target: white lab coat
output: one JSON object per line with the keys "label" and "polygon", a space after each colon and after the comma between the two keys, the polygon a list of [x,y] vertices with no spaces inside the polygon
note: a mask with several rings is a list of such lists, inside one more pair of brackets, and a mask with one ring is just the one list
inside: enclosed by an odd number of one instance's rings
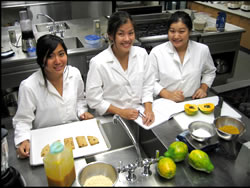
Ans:
{"label": "white lab coat", "polygon": [[48,127],[61,124],[68,123],[74,121],[79,121],[79,116],[83,113],[87,111],[87,105],[86,100],[84,97],[84,84],[80,72],[77,68],[70,66],[66,66],[65,71],[63,77],[63,96],[61,96],[52,84],[48,80],[48,88],[45,87],[44,80],[41,69],[34,73],[29,77],[21,82],[19,89],[18,98],[18,109],[13,119],[13,126],[15,130],[15,135],[14,140],[16,145],[27,139],[30,139],[30,130],[33,129]]}
{"label": "white lab coat", "polygon": [[153,98],[154,76],[152,68],[148,61],[148,55],[145,49],[136,46],[132,46],[130,50],[128,64],[128,68],[125,72],[119,62],[113,53],[110,45],[108,48],[97,55],[91,59],[89,69],[86,86],[86,94],[87,102],[90,108],[95,109],[99,115],[105,114],[111,104],[117,107],[122,108],[135,108],[142,104],[146,102],[153,102]]}
{"label": "white lab coat", "polygon": [[183,91],[185,97],[189,97],[193,95],[198,88],[200,87],[201,83],[206,83],[210,88],[212,84],[216,75],[216,69],[208,47],[204,44],[189,40],[187,50],[184,59],[183,64],[181,64],[178,54],[176,50],[170,41],[164,43],[157,46],[152,49],[149,55],[149,59],[153,66],[155,71],[155,78],[156,80],[154,88],[154,95],[157,96],[163,88],[165,88],[170,91],[179,90]]}

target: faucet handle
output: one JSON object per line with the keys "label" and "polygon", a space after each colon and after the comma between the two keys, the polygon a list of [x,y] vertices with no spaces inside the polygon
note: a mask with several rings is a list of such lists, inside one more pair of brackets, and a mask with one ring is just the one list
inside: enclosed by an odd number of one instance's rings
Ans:
{"label": "faucet handle", "polygon": [[136,180],[136,175],[134,174],[135,170],[137,167],[138,166],[137,163],[132,164],[134,163],[129,164],[127,165],[128,171],[128,175],[126,177],[127,180],[132,182]]}

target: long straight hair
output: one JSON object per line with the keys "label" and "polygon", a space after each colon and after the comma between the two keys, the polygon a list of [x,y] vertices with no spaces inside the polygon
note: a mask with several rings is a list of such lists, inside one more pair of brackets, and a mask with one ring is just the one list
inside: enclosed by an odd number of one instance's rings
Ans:
{"label": "long straight hair", "polygon": [[[45,85],[47,87],[48,84],[47,81],[46,75],[44,70],[47,64],[47,60],[49,56],[53,53],[53,51],[57,48],[58,44],[61,44],[67,56],[68,56],[67,52],[67,48],[63,41],[60,37],[53,35],[49,34],[41,36],[39,39],[38,39],[36,48],[37,58],[37,62],[40,67],[42,71],[43,76]],[[67,63],[68,65],[68,62]]]}

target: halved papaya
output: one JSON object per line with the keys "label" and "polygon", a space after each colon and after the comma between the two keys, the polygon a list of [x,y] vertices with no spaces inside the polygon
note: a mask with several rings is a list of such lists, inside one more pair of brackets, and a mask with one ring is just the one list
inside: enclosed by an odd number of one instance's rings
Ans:
{"label": "halved papaya", "polygon": [[194,104],[185,104],[184,107],[185,113],[188,115],[192,116],[196,114],[197,114],[198,110],[198,106]]}
{"label": "halved papaya", "polygon": [[206,114],[210,114],[211,113],[214,111],[214,104],[212,103],[206,103],[202,104],[199,104],[198,107],[200,111]]}

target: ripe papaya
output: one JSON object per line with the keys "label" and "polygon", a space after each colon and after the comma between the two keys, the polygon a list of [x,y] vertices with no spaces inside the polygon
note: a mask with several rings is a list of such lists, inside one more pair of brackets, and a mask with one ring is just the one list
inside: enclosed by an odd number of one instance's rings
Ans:
{"label": "ripe papaya", "polygon": [[158,162],[157,166],[157,170],[158,174],[164,178],[169,179],[173,178],[175,176],[176,172],[176,166],[175,162],[170,158],[168,157],[165,157],[161,158]]}
{"label": "ripe papaya", "polygon": [[211,161],[209,157],[206,152],[202,151],[203,150],[196,149],[191,151],[188,157],[188,161],[189,165],[190,165],[195,169],[199,171],[203,171],[209,173],[213,171],[214,167],[214,166]]}
{"label": "ripe papaya", "polygon": [[188,115],[192,116],[196,114],[197,114],[198,110],[198,106],[194,104],[185,104],[184,107],[185,113]]}
{"label": "ripe papaya", "polygon": [[171,143],[169,147],[168,148],[168,149],[164,154],[165,157],[169,157],[173,159],[175,162],[179,162],[184,160],[188,152],[188,147],[184,142],[180,141],[176,141],[172,143]]}
{"label": "ripe papaya", "polygon": [[210,114],[211,113],[214,111],[214,104],[212,103],[206,103],[202,104],[199,104],[198,107],[200,111],[206,114]]}

